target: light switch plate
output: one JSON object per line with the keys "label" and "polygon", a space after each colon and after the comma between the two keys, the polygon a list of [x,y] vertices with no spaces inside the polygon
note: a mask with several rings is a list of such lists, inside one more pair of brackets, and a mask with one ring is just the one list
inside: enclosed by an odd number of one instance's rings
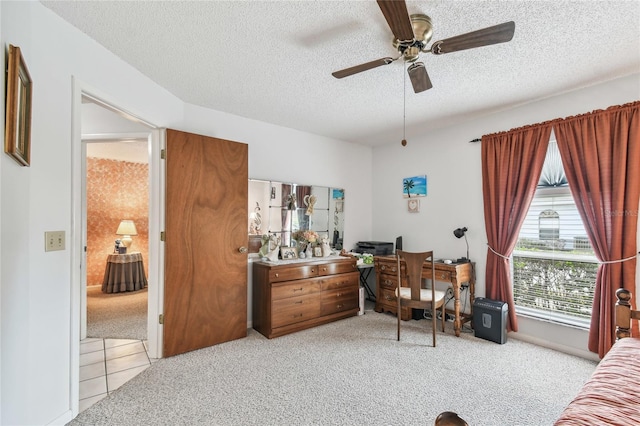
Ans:
{"label": "light switch plate", "polygon": [[45,234],[45,251],[50,251],[65,250],[65,231],[46,231]]}

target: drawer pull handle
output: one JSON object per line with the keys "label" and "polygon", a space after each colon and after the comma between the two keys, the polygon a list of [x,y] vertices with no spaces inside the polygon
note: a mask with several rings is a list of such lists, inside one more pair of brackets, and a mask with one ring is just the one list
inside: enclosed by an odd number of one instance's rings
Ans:
{"label": "drawer pull handle", "polygon": [[327,268],[325,267],[322,268],[323,271],[327,271]]}
{"label": "drawer pull handle", "polygon": [[279,276],[278,272],[277,274],[276,272],[275,277],[278,278]]}
{"label": "drawer pull handle", "polygon": [[391,301],[394,299],[390,296],[385,296],[385,298],[387,301]]}
{"label": "drawer pull handle", "polygon": [[343,294],[344,293],[337,293],[337,297],[341,297]]}
{"label": "drawer pull handle", "polygon": [[302,291],[303,291],[303,290],[302,286],[301,288],[293,289],[293,292]]}
{"label": "drawer pull handle", "polygon": [[311,273],[315,273],[315,269],[312,268],[311,271]]}
{"label": "drawer pull handle", "polygon": [[291,317],[296,318],[298,318],[303,316],[303,314],[295,314]]}
{"label": "drawer pull handle", "polygon": [[301,304],[304,302],[302,301],[297,301],[293,303],[297,304]]}
{"label": "drawer pull handle", "polygon": [[339,309],[343,308],[344,305],[340,304],[338,304],[337,307]]}
{"label": "drawer pull handle", "polygon": [[383,265],[379,268],[382,270],[386,270],[386,266],[384,265]]}

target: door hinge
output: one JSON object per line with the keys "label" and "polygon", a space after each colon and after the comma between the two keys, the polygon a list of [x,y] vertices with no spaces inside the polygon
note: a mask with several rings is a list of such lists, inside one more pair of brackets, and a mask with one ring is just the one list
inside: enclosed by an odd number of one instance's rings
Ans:
{"label": "door hinge", "polygon": [[165,240],[165,233],[163,230],[160,234],[160,239],[163,243]]}
{"label": "door hinge", "polygon": [[164,316],[165,315],[161,314],[159,316],[159,324],[164,324]]}
{"label": "door hinge", "polygon": [[161,151],[160,155],[161,159],[166,159],[166,151],[165,149],[161,149]]}

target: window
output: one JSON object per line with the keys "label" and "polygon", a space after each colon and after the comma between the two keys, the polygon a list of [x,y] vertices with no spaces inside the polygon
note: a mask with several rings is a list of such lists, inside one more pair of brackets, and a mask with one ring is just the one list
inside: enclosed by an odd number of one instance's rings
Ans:
{"label": "window", "polygon": [[555,211],[551,209],[543,210],[539,215],[539,240],[555,240],[559,239],[559,214]]}
{"label": "window", "polygon": [[568,186],[556,142],[550,141],[540,181],[530,208],[523,224],[513,256],[513,271],[514,301],[519,314],[530,316],[582,327],[589,327],[598,263],[588,239],[584,226]]}

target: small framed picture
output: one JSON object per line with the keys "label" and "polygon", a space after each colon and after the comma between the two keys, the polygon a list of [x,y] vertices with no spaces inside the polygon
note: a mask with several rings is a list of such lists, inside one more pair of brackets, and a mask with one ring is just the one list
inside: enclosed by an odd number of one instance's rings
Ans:
{"label": "small framed picture", "polygon": [[420,208],[420,200],[416,199],[409,199],[407,203],[408,207],[408,211],[411,213],[415,213],[419,212]]}
{"label": "small framed picture", "polygon": [[281,247],[281,258],[284,260],[298,259],[297,251],[295,247],[290,247],[285,246]]}
{"label": "small framed picture", "polygon": [[315,246],[313,252],[314,257],[321,257],[323,256],[322,251],[322,247],[318,246]]}
{"label": "small framed picture", "polygon": [[30,143],[31,121],[32,81],[19,47],[10,45],[9,49],[6,91],[5,144],[4,151],[8,154],[22,166],[30,166],[31,141]]}

